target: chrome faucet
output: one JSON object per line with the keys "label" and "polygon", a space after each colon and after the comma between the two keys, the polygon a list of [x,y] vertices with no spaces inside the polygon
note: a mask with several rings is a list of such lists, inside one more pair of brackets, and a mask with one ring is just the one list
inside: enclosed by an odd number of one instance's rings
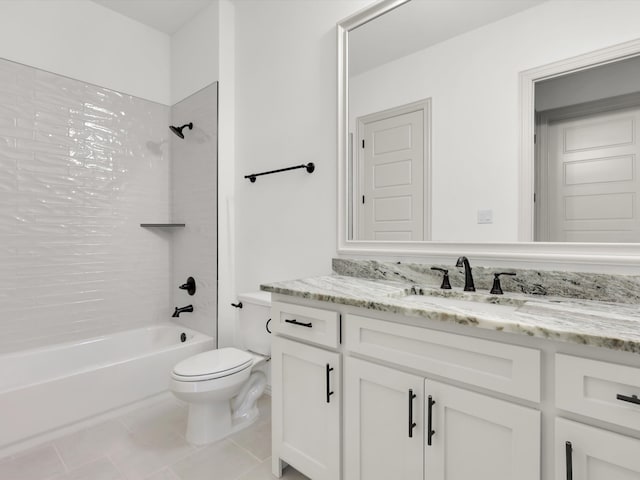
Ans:
{"label": "chrome faucet", "polygon": [[191,305],[186,305],[188,306],[177,308],[179,307],[175,307],[175,310],[172,316],[173,317],[179,317],[180,313],[191,312],[193,312],[193,306]]}
{"label": "chrome faucet", "polygon": [[466,256],[462,256],[458,258],[456,263],[456,267],[464,267],[465,271],[465,282],[464,291],[475,291],[474,281],[472,274],[472,269]]}

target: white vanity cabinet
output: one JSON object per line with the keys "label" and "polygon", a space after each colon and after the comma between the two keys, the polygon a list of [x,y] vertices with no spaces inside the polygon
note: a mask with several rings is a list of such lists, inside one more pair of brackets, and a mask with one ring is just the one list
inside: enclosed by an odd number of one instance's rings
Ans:
{"label": "white vanity cabinet", "polygon": [[557,417],[555,427],[555,480],[640,480],[640,440],[576,422]]}
{"label": "white vanity cabinet", "polygon": [[[498,480],[540,480],[540,411],[533,409],[427,379],[425,386],[425,414],[426,418],[425,477],[431,480],[467,480],[472,478]],[[431,400],[431,421],[429,422],[429,406]],[[429,423],[433,430],[429,440]]]}
{"label": "white vanity cabinet", "polygon": [[[340,424],[341,413],[342,381],[341,355],[337,352],[339,328],[339,316],[336,312],[273,302],[272,307],[272,332],[277,335],[272,339],[272,472],[278,477],[282,475],[283,462],[289,463],[301,472],[315,480],[335,480],[340,478],[341,429]],[[308,343],[321,344],[323,348]]]}
{"label": "white vanity cabinet", "polygon": [[[444,375],[448,378],[485,387],[490,386],[524,397],[539,398],[539,351],[353,315],[345,317],[346,336],[345,349],[345,478],[351,480],[403,479],[465,480],[472,478],[499,480],[540,480],[540,411],[430,379],[429,375]],[[355,358],[351,354],[368,356],[372,361]],[[519,372],[528,374],[525,378],[515,377]],[[376,365],[381,360],[391,365]]]}
{"label": "white vanity cabinet", "polygon": [[297,299],[288,304],[282,294],[273,305],[273,474],[280,475],[283,463],[289,463],[313,480],[467,480],[471,478],[498,480],[640,480],[640,363],[637,354],[467,327],[389,312]]}
{"label": "white vanity cabinet", "polygon": [[[640,368],[568,355],[555,354],[556,406],[563,410],[624,427],[640,432]],[[557,417],[555,424],[555,480],[589,479],[594,480],[640,480],[640,440],[604,429]]]}
{"label": "white vanity cabinet", "polygon": [[344,385],[345,401],[344,429],[345,447],[345,479],[356,480],[423,480],[423,469],[424,427],[423,423],[424,387],[424,379],[420,376],[410,374],[351,357],[346,357]]}

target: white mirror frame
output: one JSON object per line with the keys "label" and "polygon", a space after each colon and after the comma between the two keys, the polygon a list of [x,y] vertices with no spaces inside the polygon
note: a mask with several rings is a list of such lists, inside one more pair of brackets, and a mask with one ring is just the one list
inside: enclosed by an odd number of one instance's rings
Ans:
{"label": "white mirror frame", "polygon": [[[384,0],[364,9],[337,24],[338,94],[337,144],[338,153],[337,251],[339,255],[353,257],[357,256],[395,258],[414,258],[426,261],[449,263],[462,254],[472,258],[476,263],[526,268],[636,274],[640,274],[640,244],[620,243],[561,243],[524,241],[518,242],[485,243],[467,242],[393,242],[353,240],[348,238],[348,184],[350,177],[348,169],[348,32],[406,3],[411,0]],[[533,239],[533,192],[534,150],[533,137],[535,129],[534,116],[534,82],[566,73],[640,54],[640,40],[630,42],[520,73],[520,108],[519,217],[518,235],[520,239]]]}

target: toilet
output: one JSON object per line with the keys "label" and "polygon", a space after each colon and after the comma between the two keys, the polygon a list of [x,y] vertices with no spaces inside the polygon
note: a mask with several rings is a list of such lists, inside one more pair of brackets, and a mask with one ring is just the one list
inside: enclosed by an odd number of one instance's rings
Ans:
{"label": "toilet", "polygon": [[189,407],[186,439],[190,444],[201,445],[211,443],[238,431],[256,421],[259,415],[256,402],[263,393],[267,384],[266,363],[270,358],[271,342],[267,324],[270,317],[270,292],[254,292],[237,296],[243,306],[239,311],[239,334],[243,348],[226,347],[201,353],[188,358],[176,364],[171,374],[170,389],[176,397],[187,403]]}

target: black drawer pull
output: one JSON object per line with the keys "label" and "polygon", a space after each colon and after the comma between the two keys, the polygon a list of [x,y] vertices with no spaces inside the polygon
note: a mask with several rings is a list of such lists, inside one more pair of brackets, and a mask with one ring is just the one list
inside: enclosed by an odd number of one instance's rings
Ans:
{"label": "black drawer pull", "polygon": [[285,319],[284,321],[287,323],[305,327],[312,328],[312,323],[310,322],[306,323],[297,321],[296,319]]}
{"label": "black drawer pull", "polygon": [[571,442],[567,441],[565,445],[566,467],[566,480],[572,480],[573,478],[572,465],[572,446]]}
{"label": "black drawer pull", "polygon": [[413,430],[416,426],[416,424],[413,420],[413,401],[416,397],[412,389],[409,389],[408,396],[408,407],[409,412],[408,431],[408,437],[411,438],[413,437]]}
{"label": "black drawer pull", "polygon": [[427,445],[430,446],[432,445],[432,437],[436,433],[432,428],[432,407],[436,404],[435,400],[433,400],[431,394],[428,397],[428,403],[427,436]]}
{"label": "black drawer pull", "polygon": [[640,399],[637,395],[627,396],[621,394],[617,394],[616,397],[619,400],[635,404],[640,405]]}
{"label": "black drawer pull", "polygon": [[334,370],[327,362],[326,367],[326,403],[330,403],[330,396],[334,394],[334,393],[330,388],[330,372]]}

